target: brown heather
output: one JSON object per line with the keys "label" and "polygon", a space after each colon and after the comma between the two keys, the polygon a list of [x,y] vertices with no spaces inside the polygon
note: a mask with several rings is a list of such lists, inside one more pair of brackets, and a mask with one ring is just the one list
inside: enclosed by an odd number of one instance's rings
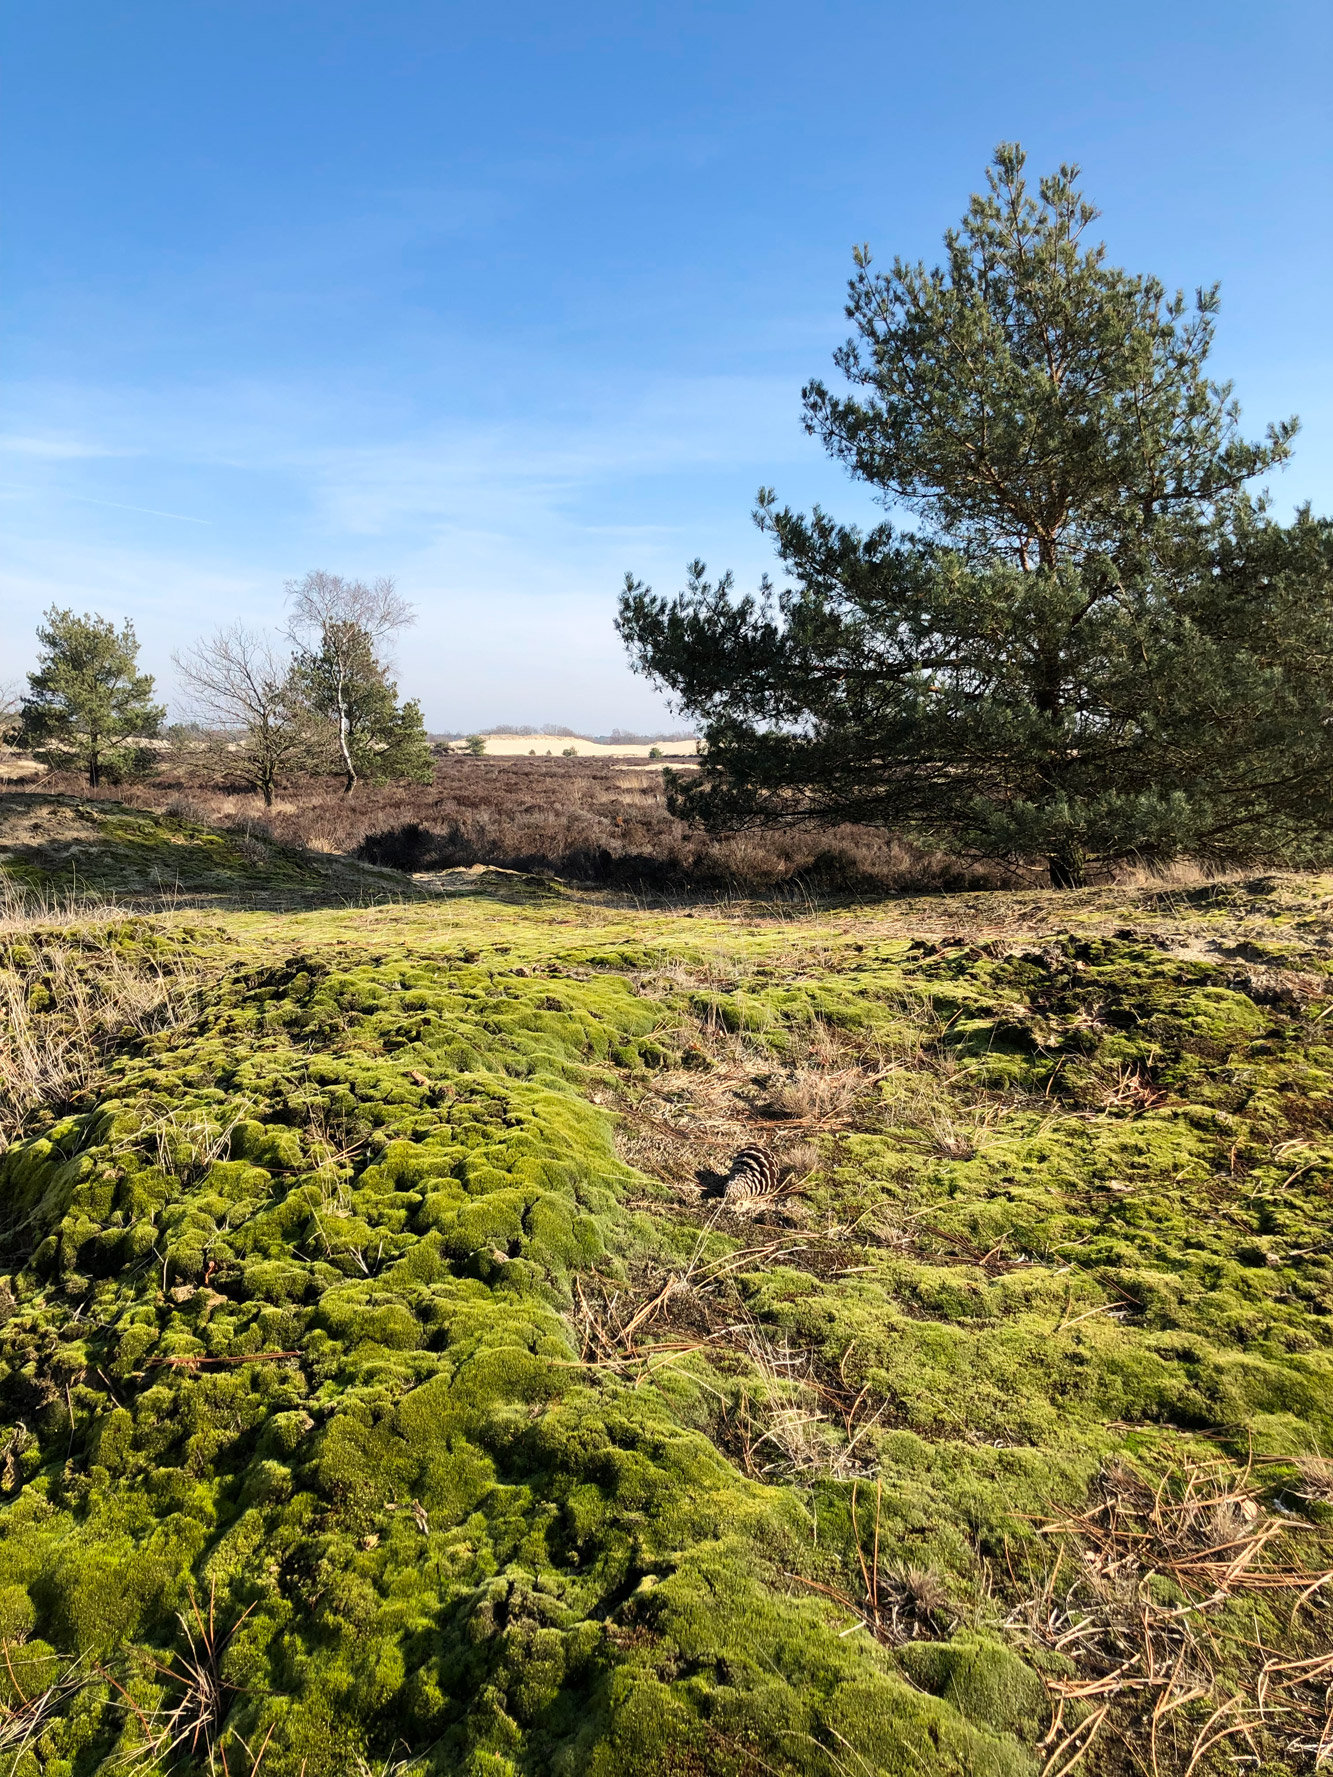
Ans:
{"label": "brown heather", "polygon": [[998,887],[1026,878],[989,863],[976,868],[875,828],[855,826],[710,836],[669,814],[661,772],[611,761],[555,758],[480,759],[451,756],[438,759],[434,784],[362,785],[348,798],[336,780],[320,778],[287,783],[268,811],[257,796],[217,779],[201,781],[170,767],[149,781],[91,792],[81,780],[48,775],[25,789],[104,798],[326,853],[357,853],[373,862],[416,872],[485,865],[660,893],[773,890],[884,893]]}

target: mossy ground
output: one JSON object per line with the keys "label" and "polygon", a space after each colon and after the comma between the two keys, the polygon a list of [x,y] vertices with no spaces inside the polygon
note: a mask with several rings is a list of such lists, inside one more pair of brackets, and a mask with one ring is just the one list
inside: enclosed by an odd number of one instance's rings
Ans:
{"label": "mossy ground", "polygon": [[[523,906],[486,897],[342,912],[176,914],[106,925],[107,943],[208,954],[212,982],[190,1022],[122,1046],[93,1102],[41,1112],[0,1161],[6,1268],[0,1362],[8,1441],[0,1457],[0,1695],[15,1777],[144,1771],[544,1773],[1033,1773],[1085,1751],[1083,1769],[1212,1770],[1248,1744],[1269,1772],[1313,1768],[1333,1550],[1321,1463],[1333,1435],[1333,968],[1327,884],[1290,878],[1181,895],[960,896],[814,915],[637,913],[556,894]],[[759,1139],[801,1163],[791,1197],[746,1222],[697,1189],[735,1145]]]}
{"label": "mossy ground", "polygon": [[184,817],[97,800],[35,792],[0,792],[0,876],[19,890],[61,895],[73,892],[122,897],[226,896],[230,898],[321,897],[339,893],[352,899],[385,894],[390,875],[342,858],[325,857],[249,833],[224,831]]}

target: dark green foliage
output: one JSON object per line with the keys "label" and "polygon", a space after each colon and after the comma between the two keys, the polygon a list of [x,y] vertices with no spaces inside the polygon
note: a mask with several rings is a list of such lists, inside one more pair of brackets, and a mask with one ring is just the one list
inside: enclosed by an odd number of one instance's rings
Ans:
{"label": "dark green foliage", "polygon": [[806,390],[807,423],[854,472],[925,519],[920,535],[842,527],[817,510],[808,520],[761,492],[758,523],[773,535],[789,584],[735,601],[729,575],[712,584],[695,562],[685,593],[669,601],[628,577],[619,622],[636,667],[662,683],[705,731],[703,772],[680,789],[674,806],[716,828],[830,821],[882,822],[988,857],[1047,856],[1055,886],[1079,885],[1089,862],[1130,857],[1299,858],[1323,849],[1332,830],[1333,528],[1306,512],[1282,527],[1243,494],[1245,481],[1286,457],[1295,422],[1271,430],[1266,446],[1242,442],[1228,390],[1206,380],[1217,292],[1201,293],[1194,319],[1152,279],[1130,277],[1081,240],[1093,216],[1066,169],[1029,197],[1017,149],[1000,150],[987,198],[975,198],[941,270],[901,264],[880,276],[861,252],[847,311],[858,333],[837,357],[856,393],[837,398],[816,382]]}
{"label": "dark green foliage", "polygon": [[375,746],[368,751],[362,772],[373,782],[393,781],[429,784],[433,781],[433,757],[419,703],[412,699],[400,705],[396,704],[396,684],[386,683],[386,706],[380,719]]}
{"label": "dark green foliage", "polygon": [[1322,853],[1333,825],[1333,603],[1333,527],[1305,516],[1284,528],[1239,505],[1229,517],[1129,579],[1087,568],[1026,573],[998,562],[984,569],[883,527],[864,535],[826,519],[767,509],[760,513],[796,583],[771,601],[731,600],[729,579],[710,585],[696,563],[687,592],[671,602],[635,586],[622,603],[622,628],[641,662],[676,690],[705,725],[708,746],[700,774],[680,781],[672,806],[717,828],[839,820],[902,826],[989,857],[1050,855],[1057,887],[1079,882],[1087,861],[1137,856],[1161,860],[1185,854],[1227,860]]}
{"label": "dark green foliage", "polygon": [[108,619],[51,607],[37,633],[43,651],[37,671],[28,675],[29,689],[21,707],[22,741],[56,768],[85,770],[94,788],[107,776],[112,782],[146,768],[152,757],[131,743],[156,737],[166,711],[152,702],[153,678],[136,671],[138,647],[132,623],[127,620],[119,633]]}
{"label": "dark green foliage", "polygon": [[293,659],[291,679],[295,700],[324,728],[328,752],[340,766],[348,795],[362,775],[379,782],[394,780],[429,783],[433,772],[432,759],[418,704],[412,701],[400,707],[381,651],[386,640],[412,621],[410,608],[398,595],[391,580],[383,578],[370,585],[317,570],[288,586],[293,633],[306,641]]}
{"label": "dark green foliage", "polygon": [[896,260],[888,274],[873,273],[868,249],[859,249],[846,312],[857,333],[834,357],[849,384],[865,394],[837,397],[816,380],[804,390],[807,427],[860,478],[918,509],[938,537],[985,561],[999,553],[1024,570],[1098,557],[1124,564],[1151,538],[1158,520],[1210,508],[1286,457],[1295,421],[1271,428],[1264,446],[1241,440],[1230,387],[1213,384],[1204,370],[1215,328],[1218,288],[1198,292],[1192,316],[1181,291],[1171,299],[1159,281],[1106,265],[1104,245],[1086,245],[1084,235],[1099,214],[1077,190],[1078,168],[1065,166],[1029,193],[1021,148],[1008,143],[997,149],[985,196],[974,195],[960,229],[946,235],[947,266],[930,269]]}

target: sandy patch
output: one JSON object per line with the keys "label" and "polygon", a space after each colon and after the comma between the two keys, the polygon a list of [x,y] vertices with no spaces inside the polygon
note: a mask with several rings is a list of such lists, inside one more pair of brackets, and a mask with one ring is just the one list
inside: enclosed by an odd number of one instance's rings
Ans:
{"label": "sandy patch", "polygon": [[[604,744],[582,738],[547,734],[520,735],[506,734],[485,734],[487,756],[506,757],[534,755],[560,757],[571,747],[577,756],[592,758],[648,758],[651,745],[657,745],[664,759],[693,758],[696,754],[695,740],[619,745]],[[451,742],[451,751],[466,752],[466,742]]]}

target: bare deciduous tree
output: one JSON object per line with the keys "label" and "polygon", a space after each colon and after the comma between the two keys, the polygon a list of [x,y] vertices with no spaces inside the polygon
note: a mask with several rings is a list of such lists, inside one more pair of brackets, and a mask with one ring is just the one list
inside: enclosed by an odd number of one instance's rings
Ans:
{"label": "bare deciduous tree", "polygon": [[271,639],[237,624],[224,628],[186,653],[173,655],[173,661],[188,690],[193,712],[202,720],[241,737],[228,751],[228,765],[243,774],[271,807],[276,782],[281,773],[297,764],[306,748],[307,735],[291,682],[291,662],[276,649]]}
{"label": "bare deciduous tree", "polygon": [[397,592],[392,578],[381,578],[369,584],[317,570],[286,586],[290,606],[289,635],[312,656],[319,654],[323,672],[330,685],[339,753],[345,770],[345,792],[351,793],[359,777],[353,758],[352,725],[357,693],[369,669],[383,681],[387,664],[379,659],[378,648],[415,619],[410,606]]}
{"label": "bare deciduous tree", "polygon": [[21,732],[21,714],[22,700],[20,691],[14,682],[0,683],[0,764],[16,750]]}

